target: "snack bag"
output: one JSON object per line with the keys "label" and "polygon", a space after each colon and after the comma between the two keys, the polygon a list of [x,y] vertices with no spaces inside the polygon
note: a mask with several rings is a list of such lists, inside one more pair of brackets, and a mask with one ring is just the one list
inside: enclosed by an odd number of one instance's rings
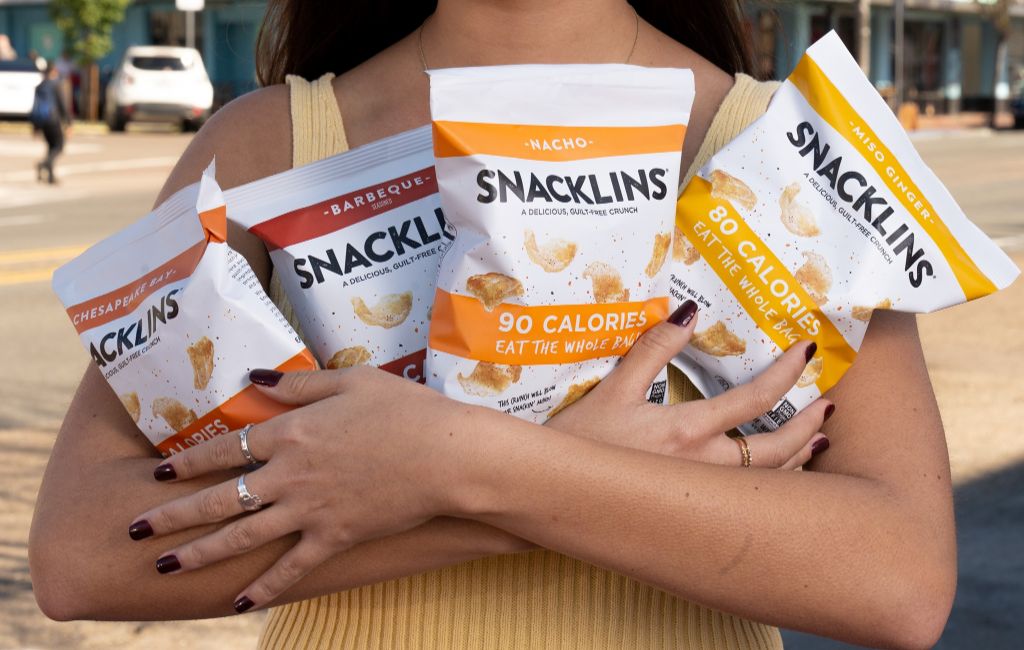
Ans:
{"label": "snack bag", "polygon": [[211,165],[199,183],[182,189],[140,221],[97,244],[56,271],[52,283],[87,350],[139,428],[165,457],[217,435],[269,418],[290,408],[262,396],[247,380],[252,368],[275,368],[281,371],[314,370],[315,362],[279,311],[273,306],[244,257],[225,244],[227,229],[224,202]]}
{"label": "snack bag", "polygon": [[[442,260],[431,322],[426,384],[456,399],[487,406],[541,423],[595,387],[643,332],[666,317],[672,218],[682,145],[695,90],[690,70],[644,68],[624,65],[530,65],[431,71],[430,95],[437,174],[442,203],[457,236]],[[663,373],[649,389],[649,401],[664,402],[666,382]]]}
{"label": "snack bag", "polygon": [[967,219],[943,185],[926,166],[893,115],[833,31],[813,45],[774,96],[766,113],[713,156],[689,183],[678,201],[672,270],[672,301],[697,300],[701,318],[690,345],[674,361],[707,397],[753,378],[792,344],[812,338],[819,347],[796,385],[770,412],[739,428],[745,433],[773,431],[836,384],[854,360],[874,309],[927,312],[984,296],[1008,285],[1019,273],[1007,256]]}
{"label": "snack bag", "polygon": [[433,166],[432,143],[429,127],[421,127],[227,191],[228,217],[257,235],[268,247],[272,261],[299,320],[305,338],[325,369],[369,364],[422,383],[429,315],[440,257],[452,236],[446,231]]}

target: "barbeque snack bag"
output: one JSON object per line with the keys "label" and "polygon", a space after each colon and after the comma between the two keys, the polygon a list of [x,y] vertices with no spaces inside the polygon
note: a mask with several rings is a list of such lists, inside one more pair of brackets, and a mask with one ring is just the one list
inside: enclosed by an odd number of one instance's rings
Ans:
{"label": "barbeque snack bag", "polygon": [[87,350],[142,432],[164,456],[174,454],[209,438],[269,418],[290,408],[262,396],[247,380],[252,368],[275,368],[281,371],[314,370],[315,360],[264,291],[245,258],[225,244],[227,228],[224,202],[211,165],[198,183],[182,189],[141,220],[97,244],[54,272],[53,286]]}
{"label": "barbeque snack bag", "polygon": [[227,191],[228,217],[263,240],[301,327],[303,336],[325,368],[340,368],[369,364],[422,383],[430,307],[434,294],[438,264],[451,236],[446,230],[434,171],[430,127],[424,126]]}
{"label": "barbeque snack bag", "polygon": [[[430,94],[438,184],[445,213],[457,235],[441,261],[431,322],[426,384],[454,398],[542,422],[581,397],[607,375],[640,334],[667,316],[669,262],[680,155],[694,93],[692,71],[616,65],[534,65],[432,70]],[[647,398],[656,404],[665,401],[665,375],[653,383]]]}
{"label": "barbeque snack bag", "polygon": [[833,31],[812,46],[774,96],[766,113],[708,160],[685,189],[678,201],[672,269],[672,303],[693,299],[700,303],[700,319],[691,343],[674,361],[707,397],[754,377],[794,342],[813,338],[818,347],[795,387],[769,412],[739,429],[745,433],[773,431],[836,384],[854,360],[874,309],[891,309],[913,313],[928,312],[984,296],[1008,285],[1020,273],[1006,255],[967,219],[944,186],[922,160],[898,122]]}

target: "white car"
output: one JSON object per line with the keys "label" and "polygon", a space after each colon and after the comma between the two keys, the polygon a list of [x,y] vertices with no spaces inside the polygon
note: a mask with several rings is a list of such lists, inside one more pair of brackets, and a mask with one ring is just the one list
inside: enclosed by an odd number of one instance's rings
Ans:
{"label": "white car", "polygon": [[43,79],[43,75],[32,61],[25,59],[20,60],[0,60],[0,116],[9,117],[27,118],[31,111],[34,100],[35,89]]}
{"label": "white car", "polygon": [[126,51],[123,59],[107,86],[104,113],[105,120],[112,131],[123,131],[128,121],[172,122],[180,124],[184,130],[195,130],[208,118],[213,102],[213,88],[198,51],[192,48],[165,46],[132,46]]}

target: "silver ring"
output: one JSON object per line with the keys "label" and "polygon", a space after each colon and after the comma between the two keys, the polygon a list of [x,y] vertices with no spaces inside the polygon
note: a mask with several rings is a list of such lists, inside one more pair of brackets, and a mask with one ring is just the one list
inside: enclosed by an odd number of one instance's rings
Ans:
{"label": "silver ring", "polygon": [[250,431],[254,427],[254,423],[249,423],[239,430],[239,435],[241,450],[248,464],[256,464],[260,462],[254,456],[249,449],[247,437]]}
{"label": "silver ring", "polygon": [[258,496],[249,492],[245,484],[245,473],[239,476],[237,483],[238,501],[244,511],[252,512],[260,510],[263,506],[262,499]]}

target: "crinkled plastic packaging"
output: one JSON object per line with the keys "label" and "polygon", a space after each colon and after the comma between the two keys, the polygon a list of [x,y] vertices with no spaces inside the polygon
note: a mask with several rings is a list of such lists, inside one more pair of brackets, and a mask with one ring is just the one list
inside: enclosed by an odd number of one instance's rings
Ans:
{"label": "crinkled plastic packaging", "polygon": [[55,272],[52,284],[88,352],[138,427],[159,451],[168,456],[207,439],[269,418],[290,408],[265,397],[249,384],[248,372],[256,367],[288,371],[315,369],[313,357],[263,290],[247,261],[225,243],[227,228],[224,201],[211,165],[199,183],[184,188],[140,221],[97,244]]}
{"label": "crinkled plastic packaging", "polygon": [[[644,331],[667,316],[672,221],[681,151],[694,93],[692,72],[621,65],[536,65],[432,70],[430,94],[438,184],[445,213],[456,234],[441,263],[431,322],[426,384],[458,400],[485,406],[543,423],[596,385]],[[648,390],[648,399],[661,404],[667,384],[663,373]]]}
{"label": "crinkled plastic packaging", "polygon": [[273,264],[297,317],[304,337],[324,367],[334,369],[367,364],[422,383],[430,309],[441,255],[453,236],[445,228],[434,170],[430,128],[421,127],[227,191],[228,217],[265,241]]}
{"label": "crinkled plastic packaging", "polygon": [[984,296],[1007,286],[1020,273],[1006,255],[965,216],[943,185],[922,160],[898,122],[833,31],[812,46],[774,96],[766,113],[711,158],[686,187],[677,204],[671,292],[674,305],[693,298],[701,309],[694,340],[674,361],[706,396],[715,395],[751,379],[790,346],[802,340],[814,340],[819,347],[797,383],[769,412],[740,428],[745,434],[775,430],[837,383],[855,359],[874,310],[889,309],[913,313],[928,312]]}

